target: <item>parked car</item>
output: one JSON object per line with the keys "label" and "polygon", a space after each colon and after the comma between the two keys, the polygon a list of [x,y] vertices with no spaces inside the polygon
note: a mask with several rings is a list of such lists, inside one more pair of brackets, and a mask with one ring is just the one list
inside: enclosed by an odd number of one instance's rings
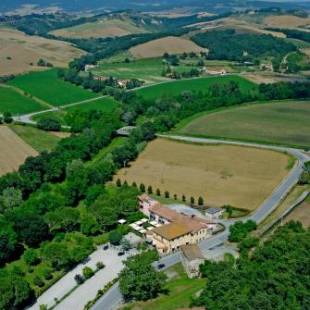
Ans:
{"label": "parked car", "polygon": [[165,266],[165,264],[163,263],[159,263],[158,265],[158,269],[163,269]]}
{"label": "parked car", "polygon": [[103,250],[108,250],[109,249],[109,245],[107,244],[103,246]]}
{"label": "parked car", "polygon": [[118,256],[122,256],[126,253],[124,251],[120,251],[119,253],[118,251]]}

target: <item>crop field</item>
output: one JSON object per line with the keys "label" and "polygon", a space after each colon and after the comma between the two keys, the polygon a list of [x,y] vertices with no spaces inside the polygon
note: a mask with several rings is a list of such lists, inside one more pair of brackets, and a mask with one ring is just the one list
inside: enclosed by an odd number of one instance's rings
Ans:
{"label": "crop field", "polygon": [[187,198],[187,202],[192,195],[197,200],[200,195],[208,206],[221,206],[229,204],[235,207],[251,210],[256,209],[288,173],[288,165],[290,157],[284,154],[268,150],[226,145],[206,145],[185,143],[163,139],[157,139],[149,144],[136,161],[131,163],[130,167],[121,169],[115,178],[126,180],[130,184],[134,181],[138,184],[144,183],[145,187],[152,186],[154,192],[158,187],[162,193],[169,191],[171,198],[175,193],[179,198],[184,194]]}
{"label": "crop field", "polygon": [[177,96],[181,94],[183,90],[198,91],[205,91],[209,87],[215,84],[221,84],[233,81],[238,83],[243,92],[254,90],[258,87],[252,82],[248,80],[238,76],[231,75],[229,76],[224,76],[208,77],[189,79],[174,81],[169,81],[169,82],[147,87],[136,90],[137,94],[147,99],[152,100],[165,95],[172,96]]}
{"label": "crop field", "polygon": [[279,15],[277,16],[269,16],[265,18],[263,22],[266,26],[273,27],[286,28],[305,27],[309,25],[310,25],[310,18],[306,18],[290,15]]}
{"label": "crop field", "polygon": [[63,109],[59,111],[48,112],[36,115],[32,119],[36,121],[46,118],[53,118],[58,120],[62,123],[60,124],[66,125],[65,116],[67,112],[78,111],[83,111],[98,110],[104,112],[112,112],[117,108],[118,104],[118,102],[111,97],[105,97],[99,99],[81,104]]}
{"label": "crop field", "polygon": [[27,93],[55,106],[59,106],[81,101],[93,98],[99,95],[92,92],[64,81],[58,78],[56,69],[46,71],[38,72],[34,72],[19,76],[9,82],[10,85],[17,87]]}
{"label": "crop field", "polygon": [[34,127],[29,126],[15,125],[11,125],[10,128],[12,130],[24,141],[34,149],[39,152],[46,151],[51,151],[57,144],[61,139],[61,138],[50,132],[44,131]]}
{"label": "crop field", "polygon": [[202,115],[184,122],[182,127],[177,130],[178,134],[183,134],[196,136],[215,137],[232,138],[242,140],[293,145],[303,147],[310,147],[310,101],[287,101],[283,102],[273,102],[269,103],[248,105],[224,110],[219,112]]}
{"label": "crop field", "polygon": [[149,42],[138,45],[129,49],[129,52],[136,58],[153,58],[162,56],[166,52],[170,54],[180,54],[184,52],[195,52],[206,51],[206,49],[199,46],[190,40],[185,38],[175,37],[170,36],[164,38],[153,40]]}
{"label": "crop field", "polygon": [[0,158],[0,176],[13,171],[17,170],[19,166],[23,163],[28,156],[33,156],[37,155],[37,152],[20,138],[8,127],[4,126],[0,126],[0,143],[1,147]]}
{"label": "crop field", "polygon": [[42,70],[42,67],[38,67],[37,63],[40,58],[42,58],[58,67],[66,67],[69,61],[75,58],[79,57],[85,53],[84,51],[80,50],[68,43],[56,40],[47,39],[42,37],[34,36],[29,36],[21,32],[11,28],[4,27],[0,27],[0,75],[19,74],[30,71],[38,70]]}
{"label": "crop field", "polygon": [[292,220],[301,222],[305,228],[306,228],[310,227],[310,198],[309,198],[299,206],[292,211],[284,220],[285,224],[286,223]]}
{"label": "crop field", "polygon": [[50,33],[56,36],[74,38],[84,38],[115,37],[127,35],[137,33],[141,33],[146,31],[141,27],[137,27],[134,23],[129,20],[124,20],[115,18],[113,19],[104,19],[94,22],[90,23],[86,23],[72,27],[65,28],[56,30]]}
{"label": "crop field", "polygon": [[12,88],[8,87],[4,87],[0,86],[0,113],[7,112],[9,112],[13,114],[13,115],[30,113],[35,111],[39,111],[44,109],[44,107],[37,102],[30,98],[23,95]]}

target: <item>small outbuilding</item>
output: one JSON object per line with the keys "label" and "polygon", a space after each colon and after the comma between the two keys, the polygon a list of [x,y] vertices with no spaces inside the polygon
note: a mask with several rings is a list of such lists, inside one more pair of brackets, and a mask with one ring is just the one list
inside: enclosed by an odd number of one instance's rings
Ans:
{"label": "small outbuilding", "polygon": [[180,247],[181,251],[181,260],[184,268],[189,278],[198,277],[199,275],[199,266],[204,262],[205,258],[197,244],[191,244],[189,245],[185,245]]}

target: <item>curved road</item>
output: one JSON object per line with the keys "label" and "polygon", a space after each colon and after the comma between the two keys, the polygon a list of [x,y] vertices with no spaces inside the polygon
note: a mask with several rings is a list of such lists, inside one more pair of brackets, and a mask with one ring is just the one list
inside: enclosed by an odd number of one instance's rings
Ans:
{"label": "curved road", "polygon": [[[263,202],[261,206],[248,216],[243,218],[243,222],[250,219],[258,223],[262,222],[265,218],[277,208],[279,204],[298,181],[303,169],[303,165],[305,162],[310,160],[310,156],[308,155],[302,150],[293,148],[242,142],[216,139],[198,138],[185,136],[169,135],[159,135],[157,136],[176,140],[196,143],[217,144],[223,144],[253,147],[272,150],[289,153],[294,156],[297,160],[295,165],[287,176],[277,187],[267,199]],[[119,289],[118,282],[92,307],[92,310],[115,310],[118,306],[122,304],[122,296]],[[227,228],[222,232],[208,239],[202,240],[199,245],[203,253],[223,244],[228,239],[229,233],[229,226],[233,224],[236,220],[220,221]],[[179,253],[173,253],[160,259],[160,261],[153,264],[156,267],[158,263],[162,263],[165,264],[165,269],[181,261]]]}

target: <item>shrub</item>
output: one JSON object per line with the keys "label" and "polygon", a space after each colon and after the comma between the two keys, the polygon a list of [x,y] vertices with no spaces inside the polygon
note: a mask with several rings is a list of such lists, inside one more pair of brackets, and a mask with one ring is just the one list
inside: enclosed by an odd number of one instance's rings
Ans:
{"label": "shrub", "polygon": [[51,268],[46,268],[42,270],[42,274],[45,280],[51,280],[53,277],[53,273],[51,272],[53,272]]}
{"label": "shrub", "polygon": [[103,264],[104,263],[100,261],[96,263],[96,266],[98,270],[102,269],[106,266]]}
{"label": "shrub", "polygon": [[83,276],[79,274],[76,274],[74,277],[75,280],[78,285],[82,284],[84,281],[85,281]]}
{"label": "shrub", "polygon": [[41,287],[45,286],[44,285],[44,281],[38,276],[35,276],[33,280],[33,282],[36,286]]}
{"label": "shrub", "polygon": [[85,266],[87,267],[84,267],[82,273],[83,271],[83,275],[85,279],[89,279],[90,278],[94,275],[94,271],[89,267]]}
{"label": "shrub", "polygon": [[109,233],[109,242],[113,245],[119,245],[122,239],[122,235],[119,231],[115,230],[114,230]]}

